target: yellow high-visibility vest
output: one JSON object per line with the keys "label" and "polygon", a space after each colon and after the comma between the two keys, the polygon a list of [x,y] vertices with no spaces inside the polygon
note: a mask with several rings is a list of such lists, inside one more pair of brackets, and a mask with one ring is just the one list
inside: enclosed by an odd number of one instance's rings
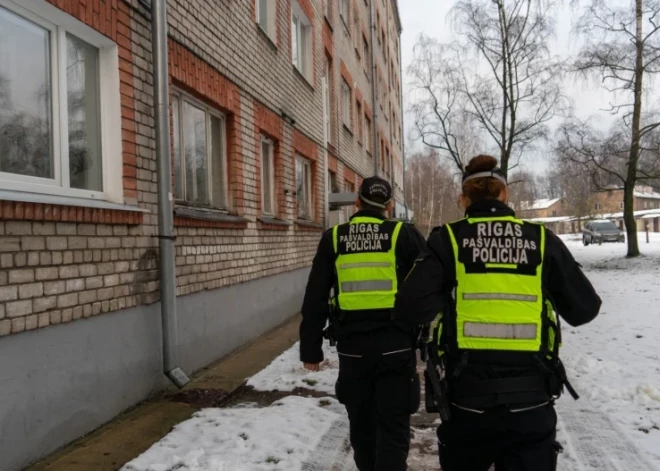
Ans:
{"label": "yellow high-visibility vest", "polygon": [[[551,356],[556,353],[555,346],[557,324],[551,303],[544,295],[542,283],[546,235],[544,227],[507,216],[503,217],[471,218],[447,225],[456,267],[456,288],[454,292],[456,337],[455,341],[459,350],[487,350],[533,352],[544,352]],[[443,354],[441,342],[443,325],[442,317],[449,313],[442,313],[437,320],[433,340],[438,342],[439,355]]]}
{"label": "yellow high-visibility vest", "polygon": [[335,297],[336,306],[342,311],[382,309],[393,309],[398,287],[395,248],[402,223],[361,216],[352,218],[350,222],[333,227],[333,240],[336,257],[335,266],[337,279]]}

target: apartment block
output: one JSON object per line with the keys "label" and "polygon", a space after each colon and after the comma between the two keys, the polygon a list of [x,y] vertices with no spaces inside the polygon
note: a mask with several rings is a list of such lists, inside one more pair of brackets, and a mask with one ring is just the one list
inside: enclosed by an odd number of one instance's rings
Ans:
{"label": "apartment block", "polygon": [[[0,423],[11,432],[0,441],[3,469],[14,471],[96,427],[167,385],[162,369],[158,211],[151,3],[155,0],[0,0],[0,372]],[[168,73],[175,253],[176,279],[180,367],[189,375],[294,315],[299,309],[309,269],[321,233],[326,227],[327,192],[355,191],[364,178],[376,172],[393,182],[398,202],[403,204],[400,51],[401,27],[396,0],[168,0]]]}

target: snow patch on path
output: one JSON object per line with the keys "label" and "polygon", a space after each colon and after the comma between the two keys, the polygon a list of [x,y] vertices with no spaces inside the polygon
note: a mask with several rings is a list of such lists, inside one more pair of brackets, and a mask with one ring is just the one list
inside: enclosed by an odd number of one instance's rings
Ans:
{"label": "snow patch on path", "polygon": [[216,409],[205,409],[197,413],[190,419],[176,426],[172,432],[132,462],[123,467],[120,471],[259,471],[312,469],[303,467],[304,463],[309,461],[325,435],[344,418],[337,412],[342,409],[334,398],[315,399],[289,396],[266,408]]}
{"label": "snow patch on path", "polygon": [[323,347],[325,360],[321,365],[321,372],[311,372],[304,369],[299,357],[299,341],[293,347],[283,353],[274,360],[266,368],[249,379],[247,385],[259,391],[292,391],[298,388],[306,389],[334,395],[338,371],[338,359],[336,349],[331,347],[325,342]]}

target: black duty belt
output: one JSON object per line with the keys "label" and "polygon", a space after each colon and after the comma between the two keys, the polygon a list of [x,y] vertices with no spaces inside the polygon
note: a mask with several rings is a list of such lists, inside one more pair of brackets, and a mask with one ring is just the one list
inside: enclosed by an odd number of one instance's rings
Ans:
{"label": "black duty belt", "polygon": [[455,382],[451,386],[456,397],[471,397],[489,395],[502,395],[529,392],[548,392],[550,387],[548,376],[538,376],[518,377],[498,378],[483,380],[475,380],[463,378]]}

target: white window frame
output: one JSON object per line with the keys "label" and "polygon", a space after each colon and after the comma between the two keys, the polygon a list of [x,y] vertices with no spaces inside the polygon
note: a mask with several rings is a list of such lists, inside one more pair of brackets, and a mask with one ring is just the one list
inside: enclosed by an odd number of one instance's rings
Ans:
{"label": "white window frame", "polygon": [[[275,178],[274,141],[262,135],[260,141],[259,151],[261,166],[261,200],[262,214],[267,216],[276,217],[277,205],[275,199]],[[265,143],[269,145],[269,155],[264,157],[269,160],[268,161],[271,172],[271,177],[268,185],[265,184],[264,171],[264,165],[263,144]],[[266,208],[265,206],[267,190],[270,197],[271,208]]]}
{"label": "white window frame", "polygon": [[[215,209],[228,210],[230,206],[230,197],[228,189],[228,159],[227,124],[226,115],[179,89],[175,88],[172,93],[172,99],[179,101],[178,112],[179,136],[181,167],[181,176],[175,175],[176,180],[182,177],[183,199],[176,199],[182,205],[209,207]],[[210,202],[209,204],[201,204],[187,199],[186,191],[187,187],[185,180],[186,172],[184,129],[183,121],[184,106],[185,102],[205,112],[206,128],[207,170],[207,192]],[[213,185],[214,181],[213,176],[214,167],[213,156],[209,151],[213,150],[212,142],[213,138],[212,133],[211,116],[221,120],[221,138],[223,146],[221,160],[224,169],[222,173],[222,191],[219,202],[215,196]]]}
{"label": "white window frame", "polygon": [[295,34],[297,50],[296,58],[293,57],[293,50],[294,44],[292,39],[292,63],[303,76],[310,82],[312,81],[313,46],[312,29],[312,25],[310,20],[304,12],[296,0],[293,0],[291,6],[292,38]]}
{"label": "white window frame", "polygon": [[347,128],[352,130],[352,92],[350,84],[347,83],[346,80],[342,79],[342,119],[343,123]]}
{"label": "white window frame", "polygon": [[332,70],[330,62],[326,56],[325,61],[325,84],[324,91],[325,109],[326,115],[325,115],[326,139],[326,143],[332,143],[334,140],[333,132],[332,95]]}
{"label": "white window frame", "polygon": [[371,120],[365,113],[364,120],[365,126],[364,141],[366,152],[373,156],[372,141],[372,137]]}
{"label": "white window frame", "polygon": [[350,15],[350,1],[348,0],[340,0],[340,15],[347,29],[350,33],[350,27],[349,29],[350,21],[349,17]]}
{"label": "white window frame", "polygon": [[256,15],[256,24],[274,43],[276,36],[276,28],[277,22],[276,20],[277,2],[272,0],[265,0],[265,6],[266,24],[262,25],[260,17],[262,13],[260,4],[261,0],[255,0]]}
{"label": "white window frame", "polygon": [[[42,0],[0,0],[0,6],[50,32],[50,70],[52,95],[50,108],[52,125],[52,153],[53,179],[0,172],[0,189],[21,192],[26,192],[106,201],[123,204],[123,172],[120,89],[118,48],[116,43],[59,9]],[[65,99],[67,95],[66,82],[66,67],[61,66],[66,63],[66,36],[67,32],[98,49],[99,74],[100,134],[101,164],[103,191],[70,188],[69,149],[65,144],[68,140],[68,112]]]}
{"label": "white window frame", "polygon": [[314,216],[314,211],[312,193],[312,162],[300,154],[296,154],[296,190],[298,187],[298,177],[297,166],[298,162],[302,163],[304,169],[308,169],[303,171],[304,177],[306,181],[304,187],[305,195],[304,195],[308,202],[309,214],[305,215],[300,215],[300,208],[297,203],[297,199],[299,195],[296,194],[296,218],[304,220],[313,220]]}
{"label": "white window frame", "polygon": [[363,143],[364,138],[363,135],[363,104],[356,100],[355,104],[356,110],[356,132],[357,138],[359,143]]}

